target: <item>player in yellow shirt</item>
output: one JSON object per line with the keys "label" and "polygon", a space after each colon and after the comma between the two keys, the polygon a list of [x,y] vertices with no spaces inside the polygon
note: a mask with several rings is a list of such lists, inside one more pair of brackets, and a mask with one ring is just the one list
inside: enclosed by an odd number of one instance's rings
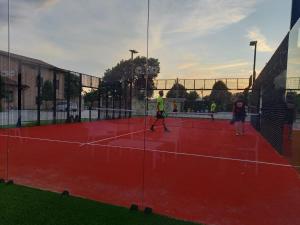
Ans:
{"label": "player in yellow shirt", "polygon": [[210,111],[211,113],[211,119],[214,120],[214,113],[216,113],[216,110],[217,106],[215,102],[212,102]]}
{"label": "player in yellow shirt", "polygon": [[153,131],[154,131],[154,127],[157,122],[157,121],[161,119],[164,127],[165,131],[169,131],[166,126],[165,121],[165,115],[164,104],[163,95],[163,91],[159,91],[159,96],[157,98],[157,110],[156,119],[152,125],[150,129]]}

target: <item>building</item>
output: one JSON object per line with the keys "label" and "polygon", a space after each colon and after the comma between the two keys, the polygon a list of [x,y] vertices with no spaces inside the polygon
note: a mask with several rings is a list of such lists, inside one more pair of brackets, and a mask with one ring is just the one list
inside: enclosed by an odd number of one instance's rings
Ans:
{"label": "building", "polygon": [[[51,82],[53,86],[56,86],[56,100],[64,100],[64,93],[65,89],[64,80],[64,75],[65,71],[43,61],[15,54],[10,54],[10,61],[9,63],[8,57],[8,53],[0,50],[0,69],[1,79],[4,84],[2,88],[6,87],[5,92],[6,98],[1,98],[0,105],[3,111],[8,108],[13,109],[18,109],[18,74],[21,73],[21,83],[20,87],[21,91],[21,109],[37,109],[38,83],[38,75],[40,70],[41,78],[41,88],[46,81]],[[56,83],[57,84],[53,85],[54,72],[56,72]],[[46,105],[44,102],[41,107],[45,109]],[[10,63],[10,74],[8,69]]]}

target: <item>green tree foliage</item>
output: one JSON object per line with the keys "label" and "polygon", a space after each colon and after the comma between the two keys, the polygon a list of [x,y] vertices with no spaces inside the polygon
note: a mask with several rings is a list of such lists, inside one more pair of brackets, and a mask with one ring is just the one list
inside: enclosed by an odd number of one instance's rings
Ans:
{"label": "green tree foliage", "polygon": [[4,97],[5,99],[6,94],[5,93],[5,89],[4,78],[3,80],[2,76],[0,76],[0,111],[2,111],[2,101],[1,101]]}
{"label": "green tree foliage", "polygon": [[[79,97],[80,87],[80,77],[74,74],[70,73],[71,74],[65,74],[64,77],[64,87],[65,93],[64,91],[64,96],[66,99],[69,92],[70,94],[70,98],[72,99],[77,98]],[[68,90],[68,82],[70,82],[70,90]],[[69,80],[68,77],[68,76],[70,76]]]}
{"label": "green tree foliage", "polygon": [[53,100],[54,90],[54,89],[53,85],[51,81],[47,80],[48,81],[45,81],[42,87],[42,100],[47,101],[49,101]]}
{"label": "green tree foliage", "polygon": [[231,101],[232,95],[225,83],[222,81],[217,81],[213,86],[209,99],[210,101],[210,103],[215,102],[217,105],[217,109],[220,111],[231,111],[232,105],[232,99]]}
{"label": "green tree foliage", "polygon": [[189,101],[194,101],[199,98],[199,94],[195,91],[192,91],[188,93],[186,99]]}
{"label": "green tree foliage", "polygon": [[296,99],[296,105],[297,113],[300,113],[300,94],[297,94]]}
{"label": "green tree foliage", "polygon": [[[144,90],[146,86],[146,80],[144,74],[137,74],[135,68],[139,67],[144,68],[146,64],[146,57],[136,57],[133,61],[129,60],[124,60],[120,61],[117,65],[112,68],[107,70],[104,74],[103,81],[103,87],[106,91],[110,90],[112,93],[114,88],[111,82],[122,82],[122,89],[129,88],[131,82],[133,79],[133,92],[136,97],[142,98],[144,94],[141,90]],[[149,58],[148,63],[149,67],[154,67],[158,68],[155,74],[149,75],[147,83],[148,89],[148,97],[151,97],[153,95],[153,91],[155,87],[154,83],[154,79],[158,76],[160,63],[159,63],[158,59],[153,58]],[[133,75],[131,74],[133,70]]]}
{"label": "green tree foliage", "polygon": [[92,89],[91,91],[87,92],[84,93],[84,100],[85,104],[89,106],[93,106],[94,103],[98,101],[98,89]]}
{"label": "green tree foliage", "polygon": [[186,98],[188,95],[186,88],[181,84],[177,83],[175,83],[172,87],[167,93],[166,97],[169,98]]}
{"label": "green tree foliage", "polygon": [[201,103],[200,101],[196,101],[199,97],[198,93],[195,91],[189,91],[191,92],[187,93],[185,104],[185,110],[196,111],[200,110],[202,107],[203,106],[199,103]]}
{"label": "green tree foliage", "polygon": [[51,81],[47,80],[48,81],[45,81],[42,87],[42,91],[41,98],[42,101],[45,101],[46,105],[46,109],[48,109],[48,101],[52,101],[53,99],[54,89],[53,85]]}
{"label": "green tree foliage", "polygon": [[0,76],[0,99],[4,98],[5,96],[5,89],[4,78],[3,80],[2,76]]}

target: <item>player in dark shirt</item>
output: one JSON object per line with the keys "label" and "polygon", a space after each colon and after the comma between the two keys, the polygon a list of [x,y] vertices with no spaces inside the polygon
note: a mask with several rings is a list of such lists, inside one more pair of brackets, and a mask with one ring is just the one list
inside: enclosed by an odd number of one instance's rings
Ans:
{"label": "player in dark shirt", "polygon": [[245,103],[240,97],[234,104],[233,111],[233,115],[235,126],[236,135],[243,135],[244,133],[244,124],[246,116]]}

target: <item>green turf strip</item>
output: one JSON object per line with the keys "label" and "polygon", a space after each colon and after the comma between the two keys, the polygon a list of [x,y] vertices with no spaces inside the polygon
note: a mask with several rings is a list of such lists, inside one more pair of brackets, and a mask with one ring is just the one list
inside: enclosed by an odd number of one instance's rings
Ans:
{"label": "green turf strip", "polygon": [[130,211],[126,208],[118,207],[104,204],[80,198],[62,196],[56,193],[38,190],[26,187],[15,185],[0,184],[0,224],[3,225],[191,225],[195,223],[184,222],[153,214],[150,215],[146,215],[141,212]]}

